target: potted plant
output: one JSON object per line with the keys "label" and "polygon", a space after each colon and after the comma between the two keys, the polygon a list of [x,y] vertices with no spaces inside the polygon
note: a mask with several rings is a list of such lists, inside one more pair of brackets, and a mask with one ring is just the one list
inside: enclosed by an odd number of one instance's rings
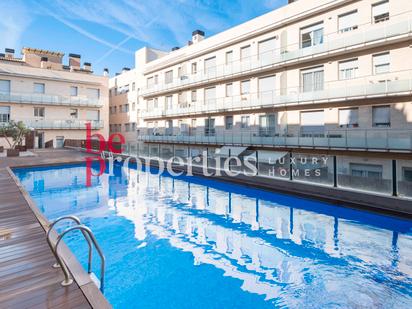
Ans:
{"label": "potted plant", "polygon": [[0,127],[0,136],[4,137],[9,145],[9,149],[7,149],[7,157],[14,157],[19,156],[20,150],[25,148],[22,144],[25,136],[30,130],[25,126],[23,122],[18,122],[10,121],[7,125]]}

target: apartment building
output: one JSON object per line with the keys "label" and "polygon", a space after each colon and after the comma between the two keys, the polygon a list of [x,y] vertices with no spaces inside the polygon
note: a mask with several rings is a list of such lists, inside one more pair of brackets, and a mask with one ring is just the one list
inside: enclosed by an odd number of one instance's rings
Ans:
{"label": "apartment building", "polygon": [[[412,196],[412,14],[412,2],[391,0],[364,0],[352,1],[330,0],[300,0],[206,39],[204,31],[196,30],[186,46],[178,48],[147,63],[143,71],[145,82],[140,91],[145,107],[139,137],[139,153],[145,156],[157,156],[167,159],[174,155],[193,158],[206,151],[209,167],[215,166],[217,157],[238,156],[241,161],[251,156],[256,157],[259,176],[306,182],[321,185],[405,197]],[[296,158],[315,158],[326,158],[314,164],[296,162]],[[314,175],[315,170],[321,170],[321,175]],[[303,175],[293,170],[304,171]]]}
{"label": "apartment building", "polygon": [[[91,64],[86,62],[81,66],[81,56],[77,54],[68,54],[68,65],[63,64],[64,53],[31,48],[23,48],[21,58],[15,56],[15,50],[7,48],[4,53],[0,53],[0,125],[4,125],[10,121],[22,121],[33,133],[34,148],[53,147],[57,148],[62,147],[66,139],[86,139],[86,124],[90,123],[93,132],[97,132],[107,137],[109,132],[108,93],[108,77],[106,72],[100,76],[93,74]],[[0,140],[1,145],[8,147],[4,140]]]}
{"label": "apartment building", "polygon": [[143,114],[146,110],[146,105],[141,96],[141,89],[145,82],[144,77],[142,73],[142,69],[147,63],[167,54],[167,53],[150,48],[145,47],[135,52],[135,68],[132,69],[124,67],[120,73],[116,73],[114,77],[110,78],[109,83],[109,128],[110,134],[121,133],[126,140],[125,150],[134,153],[137,151],[136,139],[140,132],[139,128],[144,127],[143,120]]}

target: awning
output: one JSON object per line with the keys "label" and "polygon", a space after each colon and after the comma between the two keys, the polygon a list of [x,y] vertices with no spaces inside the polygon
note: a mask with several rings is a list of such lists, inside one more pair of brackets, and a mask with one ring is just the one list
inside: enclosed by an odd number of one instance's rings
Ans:
{"label": "awning", "polygon": [[[271,151],[259,150],[258,153],[258,161],[261,163],[267,163],[274,164],[276,163],[288,154],[288,152],[279,152]],[[250,158],[254,158],[250,160],[256,160],[256,152],[244,157],[245,160]]]}
{"label": "awning", "polygon": [[215,155],[217,156],[224,157],[234,156],[238,156],[244,152],[249,147],[234,147],[224,146],[222,147],[216,151]]}

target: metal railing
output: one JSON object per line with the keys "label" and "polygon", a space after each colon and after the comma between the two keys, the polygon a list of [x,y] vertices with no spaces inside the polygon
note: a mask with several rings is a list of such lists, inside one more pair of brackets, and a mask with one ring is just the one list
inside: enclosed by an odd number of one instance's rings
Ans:
{"label": "metal railing", "polygon": [[328,130],[318,134],[309,136],[300,134],[294,135],[288,135],[260,136],[258,132],[250,130],[249,132],[223,133],[220,132],[212,136],[196,135],[192,136],[186,135],[177,135],[173,136],[159,135],[142,135],[138,136],[138,141],[149,142],[160,142],[190,144],[206,144],[229,145],[260,146],[281,147],[281,146],[292,147],[331,148],[358,149],[397,150],[402,151],[412,151],[412,130],[380,129],[372,129],[368,130],[362,129],[344,129],[340,130]]}
{"label": "metal railing", "polygon": [[[86,130],[86,124],[90,123],[92,129],[100,129],[104,127],[104,122],[101,120],[97,121],[91,120],[56,120],[34,119],[14,119],[15,123],[20,121],[24,123],[26,127],[36,129],[64,129],[71,130],[69,129],[76,130]],[[0,126],[5,126],[8,124],[5,122],[0,122]]]}
{"label": "metal railing", "polygon": [[[103,293],[104,289],[105,267],[105,257],[92,231],[86,226],[81,224],[81,222],[79,218],[75,216],[65,216],[57,219],[50,225],[47,234],[47,241],[56,259],[57,263],[52,266],[55,267],[61,267],[63,271],[65,278],[61,284],[66,287],[74,282],[70,274],[67,266],[63,260],[58,253],[59,245],[66,234],[76,230],[80,230],[86,240],[88,244],[88,274],[91,275],[92,273],[92,243],[97,251],[101,259],[100,289]],[[54,226],[59,222],[64,220],[70,220],[76,223],[76,225],[67,229],[60,234],[58,234],[56,242],[54,247],[51,240],[51,232]]]}
{"label": "metal railing", "polygon": [[223,97],[207,100],[200,100],[187,105],[184,107],[175,106],[165,110],[159,108],[143,113],[143,117],[147,119],[152,118],[209,113],[217,113],[229,111],[249,110],[276,107],[283,107],[302,104],[311,104],[328,103],[340,100],[353,99],[360,99],[404,95],[408,95],[412,93],[412,77],[410,71],[404,71],[375,75],[347,80],[332,81],[324,83],[321,90],[313,91],[304,91],[299,87],[290,87],[283,89]]}
{"label": "metal railing", "polygon": [[33,104],[40,105],[61,105],[87,107],[103,107],[103,102],[101,99],[93,98],[89,98],[85,96],[75,96],[53,95],[30,93],[8,92],[0,92],[0,102],[11,103]]}
{"label": "metal railing", "polygon": [[143,95],[147,96],[159,93],[165,91],[170,91],[176,88],[188,86],[193,86],[200,83],[222,78],[231,77],[268,67],[274,67],[286,64],[290,65],[294,61],[301,61],[304,59],[312,59],[318,55],[324,55],[336,51],[342,50],[354,46],[361,46],[374,42],[411,34],[412,30],[412,21],[411,16],[397,16],[390,20],[383,23],[373,24],[366,24],[358,29],[348,32],[331,34],[324,37],[324,42],[319,45],[303,48],[298,45],[293,45],[280,48],[240,60],[234,61],[229,64],[220,65],[210,68],[206,71],[199,70],[194,74],[188,74],[183,77],[177,77],[170,83],[165,84],[163,80],[158,84],[148,85],[141,90]]}

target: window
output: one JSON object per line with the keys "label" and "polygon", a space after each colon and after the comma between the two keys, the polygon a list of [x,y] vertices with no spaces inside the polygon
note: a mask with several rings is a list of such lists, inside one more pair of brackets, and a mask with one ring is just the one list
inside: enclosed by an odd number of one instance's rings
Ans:
{"label": "window", "polygon": [[167,120],[166,123],[166,130],[165,134],[169,136],[173,135],[173,120]]}
{"label": "window", "polygon": [[10,80],[0,80],[0,94],[10,94]]}
{"label": "window", "polygon": [[45,117],[45,108],[43,107],[34,107],[34,116],[37,117],[41,117],[41,118]]}
{"label": "window", "polygon": [[166,99],[166,110],[171,110],[173,107],[173,100],[172,96],[167,96]]}
{"label": "window", "polygon": [[45,92],[45,84],[43,83],[34,83],[34,93],[44,94]]}
{"label": "window", "polygon": [[372,123],[373,127],[390,127],[391,123],[390,118],[390,106],[373,106],[372,109]]}
{"label": "window", "polygon": [[136,103],[134,101],[132,104],[132,111],[135,111],[136,107]]}
{"label": "window", "polygon": [[338,24],[339,24],[338,28],[339,32],[346,32],[354,30],[358,28],[358,11],[356,10],[339,16],[338,19]]}
{"label": "window", "polygon": [[197,100],[197,92],[198,91],[195,90],[191,91],[191,100],[192,102],[196,102]]}
{"label": "window", "polygon": [[132,91],[135,91],[135,82],[133,82],[132,85]]}
{"label": "window", "polygon": [[249,128],[250,124],[250,116],[241,116],[241,127],[242,129],[246,129]]}
{"label": "window", "polygon": [[227,53],[226,51],[225,57],[225,61],[226,65],[231,64],[233,61],[233,51],[228,51]]}
{"label": "window", "polygon": [[241,84],[241,93],[242,95],[249,94],[250,92],[250,80],[245,80],[247,81],[242,81]]}
{"label": "window", "polygon": [[383,1],[372,5],[372,22],[375,23],[383,22],[389,20],[389,1]]}
{"label": "window", "polygon": [[10,120],[10,106],[0,106],[0,122],[9,122]]}
{"label": "window", "polygon": [[275,136],[276,120],[276,114],[266,114],[268,115],[263,115],[259,116],[259,136],[267,137],[274,136]]}
{"label": "window", "polygon": [[339,125],[340,127],[344,127],[351,128],[358,127],[358,108],[350,108],[346,109],[339,109]]}
{"label": "window", "polygon": [[114,106],[114,114],[118,113],[117,112],[117,106]]}
{"label": "window", "polygon": [[304,137],[319,137],[323,136],[324,132],[324,112],[323,110],[321,111],[317,111],[301,112],[300,115],[301,135]]}
{"label": "window", "polygon": [[352,79],[357,77],[358,73],[358,59],[353,59],[351,60],[343,61],[339,62],[339,79],[342,80]]}
{"label": "window", "polygon": [[78,87],[74,86],[71,86],[70,89],[70,95],[73,96],[78,96]]}
{"label": "window", "polygon": [[154,84],[157,85],[158,83],[158,75],[155,75],[154,78]]}
{"label": "window", "polygon": [[87,97],[91,99],[99,99],[100,97],[100,90],[98,89],[92,88],[88,88],[87,91]]}
{"label": "window", "polygon": [[206,119],[205,120],[205,136],[214,136],[215,134],[215,119],[213,118],[208,118]]}
{"label": "window", "polygon": [[275,38],[271,38],[266,40],[265,40],[258,43],[258,47],[259,59],[262,60],[268,60],[273,59],[274,53],[274,52],[276,49],[276,40]]}
{"label": "window", "polygon": [[148,79],[147,77],[147,87],[149,88],[153,86],[154,82],[154,78],[153,77],[149,77]]}
{"label": "window", "polygon": [[232,129],[233,127],[233,116],[225,116],[225,129],[228,130]]}
{"label": "window", "polygon": [[191,119],[191,123],[190,132],[191,135],[196,135],[197,123],[196,119]]}
{"label": "window", "polygon": [[212,57],[207,59],[204,61],[204,68],[205,74],[215,74],[216,70],[216,57]]}
{"label": "window", "polygon": [[249,59],[251,55],[251,48],[249,44],[248,46],[242,47],[241,50],[240,56],[241,58],[239,59],[244,60],[249,60]]}
{"label": "window", "polygon": [[158,98],[154,98],[153,100],[153,104],[154,108],[156,108],[157,110],[158,106]]}
{"label": "window", "polygon": [[131,124],[127,123],[125,125],[125,130],[126,132],[130,132],[130,125]]}
{"label": "window", "polygon": [[186,108],[187,106],[187,97],[186,92],[179,92],[178,95],[178,103],[180,108]]}
{"label": "window", "polygon": [[350,163],[350,167],[351,175],[357,177],[371,178],[378,179],[382,179],[382,176],[383,168],[381,165],[361,164],[354,163]]}
{"label": "window", "polygon": [[272,95],[275,89],[275,76],[273,75],[274,76],[270,76],[259,78],[258,83],[259,89],[259,93],[261,96],[264,95]]}
{"label": "window", "polygon": [[100,119],[100,115],[99,110],[87,110],[86,115],[86,120],[93,121],[99,121]]}
{"label": "window", "polygon": [[125,104],[124,107],[124,112],[127,113],[129,112],[129,104]]}
{"label": "window", "polygon": [[233,85],[231,82],[230,84],[226,84],[226,97],[232,97],[233,95]]}
{"label": "window", "polygon": [[70,109],[70,118],[75,119],[79,118],[78,117],[78,109]]}
{"label": "window", "polygon": [[136,131],[137,127],[136,123],[132,123],[132,128],[131,129],[132,131]]}
{"label": "window", "polygon": [[373,74],[381,74],[386,73],[390,71],[390,53],[388,52],[380,54],[376,55],[373,55]]}
{"label": "window", "polygon": [[191,66],[191,72],[192,74],[196,74],[197,72],[197,63],[195,62],[196,63],[192,63]]}
{"label": "window", "polygon": [[301,29],[301,48],[304,48],[319,45],[323,43],[323,22],[307,27]]}
{"label": "window", "polygon": [[214,87],[210,88],[206,88],[205,91],[205,104],[209,104],[214,102],[216,98],[216,88]]}
{"label": "window", "polygon": [[407,167],[403,167],[403,180],[405,181],[412,182],[412,168]]}
{"label": "window", "polygon": [[318,91],[323,90],[324,86],[324,73],[323,66],[319,67],[307,69],[301,71],[301,87],[303,92],[307,92]]}
{"label": "window", "polygon": [[171,70],[167,72],[165,72],[165,83],[168,84],[173,82],[173,71]]}

